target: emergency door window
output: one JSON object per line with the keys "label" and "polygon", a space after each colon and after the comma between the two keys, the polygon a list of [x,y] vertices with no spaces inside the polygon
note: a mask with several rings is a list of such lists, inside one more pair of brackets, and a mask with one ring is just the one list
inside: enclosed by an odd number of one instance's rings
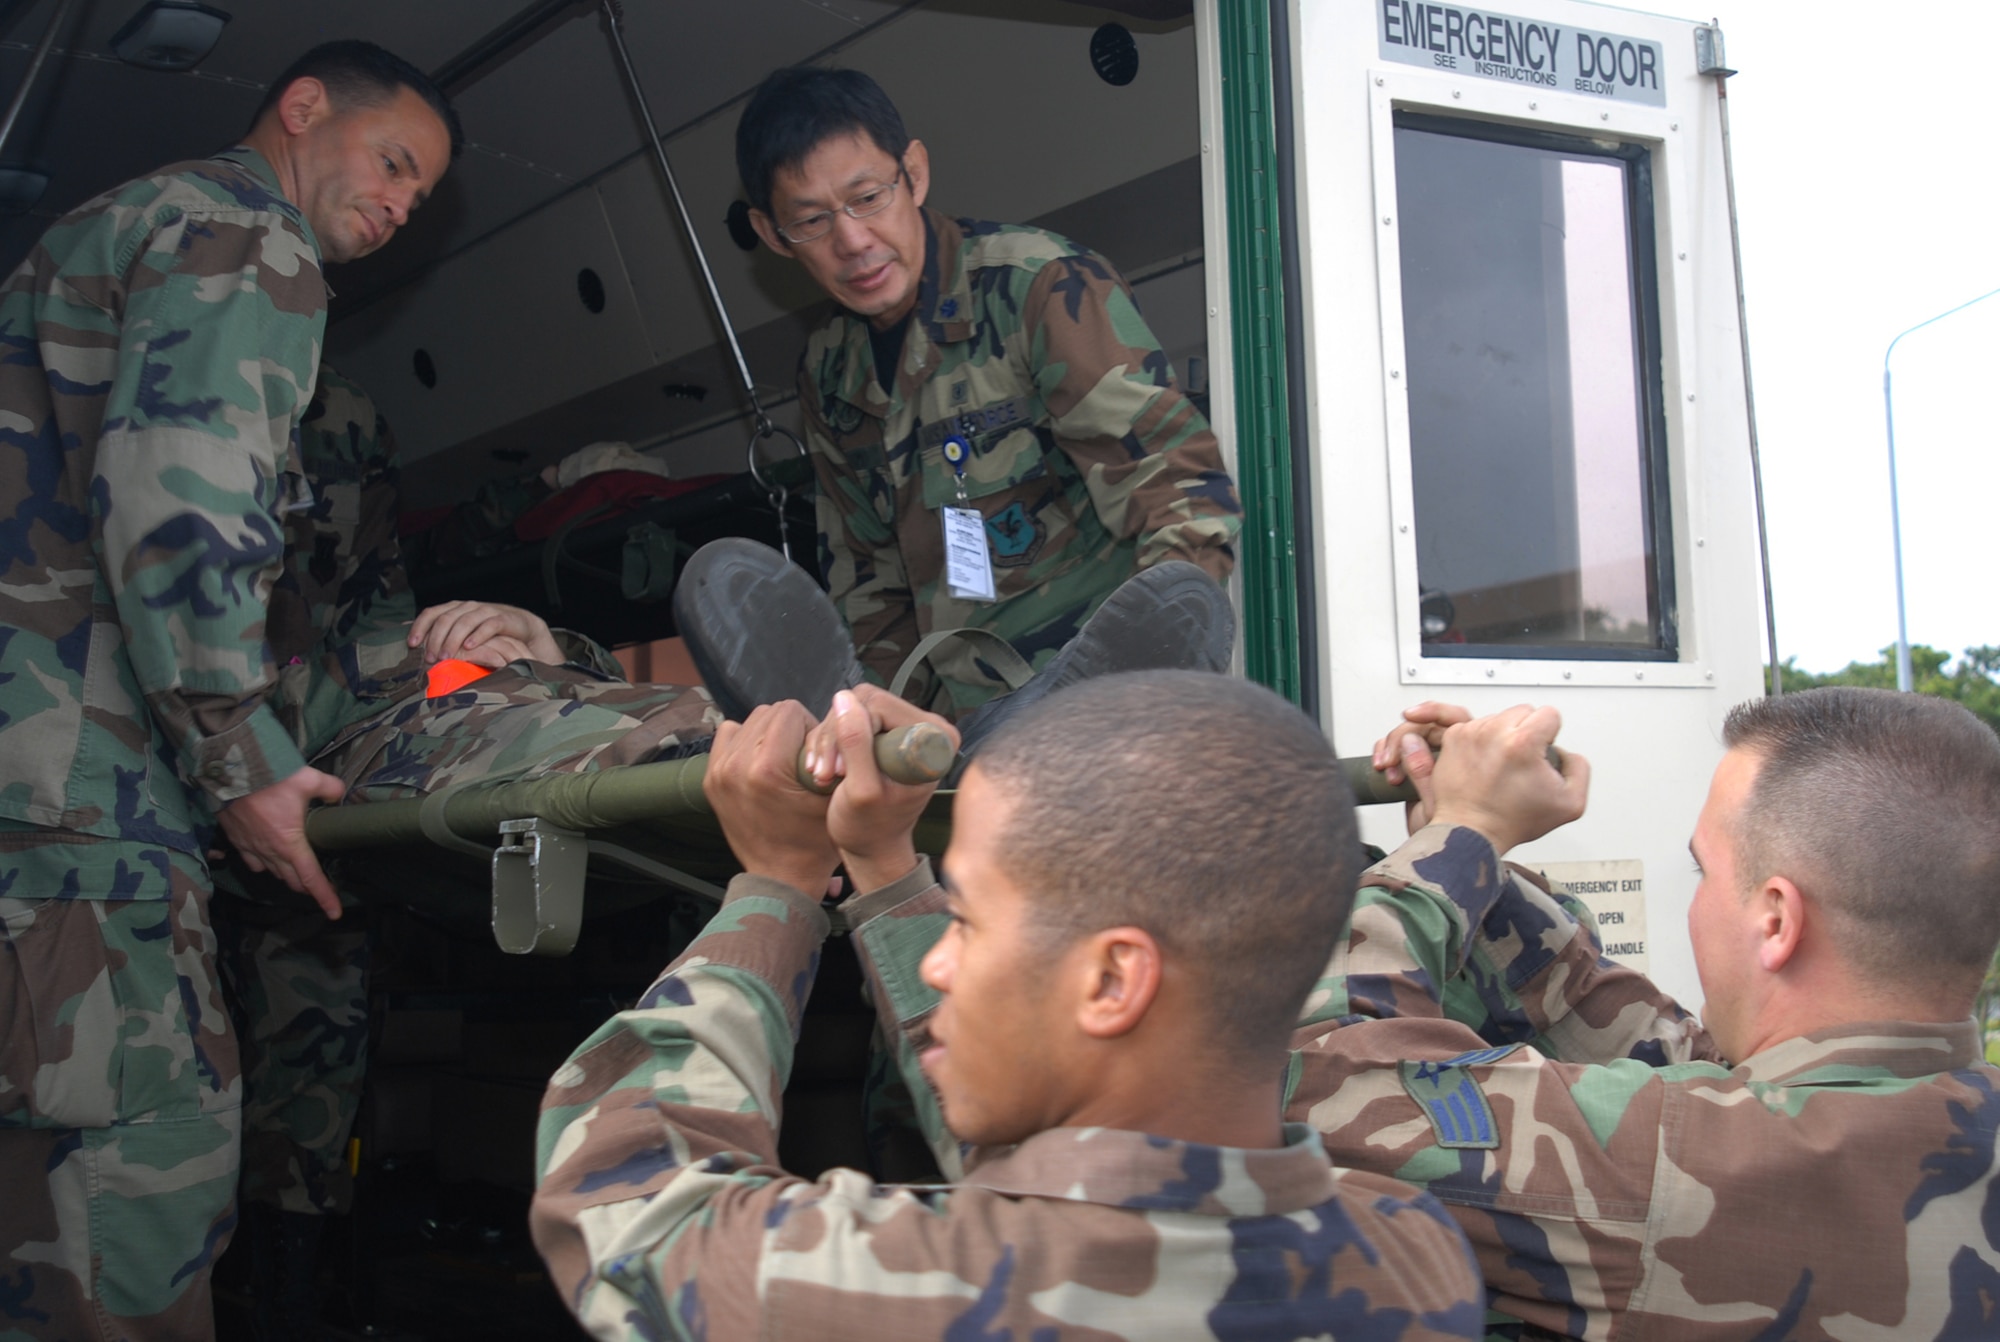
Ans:
{"label": "emergency door window", "polygon": [[1669,660],[1676,656],[1666,488],[1649,159],[1639,147],[1400,113],[1394,131],[1405,357],[1422,641],[1425,655]]}

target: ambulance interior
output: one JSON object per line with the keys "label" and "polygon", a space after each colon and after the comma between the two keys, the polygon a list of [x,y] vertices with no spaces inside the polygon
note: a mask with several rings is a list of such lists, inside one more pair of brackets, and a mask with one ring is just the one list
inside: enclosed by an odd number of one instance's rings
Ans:
{"label": "ambulance interior", "polygon": [[[809,475],[790,436],[756,438],[750,400],[622,75],[603,9],[578,0],[343,0],[335,5],[221,0],[229,18],[213,51],[188,71],[146,69],[113,55],[113,40],[144,0],[14,0],[0,8],[0,87],[15,91],[52,24],[56,36],[0,156],[14,204],[0,219],[0,254],[10,270],[62,212],[128,177],[235,142],[274,73],[316,41],[362,35],[435,74],[462,115],[469,143],[429,202],[384,250],[328,272],[332,295],[324,357],[376,399],[399,443],[407,561],[420,606],[463,596],[521,605],[618,650],[633,679],[688,680],[693,669],[673,653],[667,565],[721,534],[788,543],[809,568],[815,551]],[[623,36],[765,412],[795,431],[797,355],[824,297],[748,232],[733,160],[733,127],[746,94],[772,67],[814,61],[861,67],[881,79],[934,160],[933,204],[953,214],[1037,224],[1086,242],[1119,265],[1183,381],[1202,392],[1207,333],[1192,6],[1143,0],[1121,12],[1050,0],[637,0],[622,7]],[[340,877],[366,894],[374,921],[370,1080],[352,1151],[358,1192],[322,1254],[336,1322],[425,1336],[553,1336],[572,1330],[524,1237],[535,1111],[545,1078],[585,1033],[643,990],[714,905],[627,870],[593,871],[585,932],[567,957],[502,955],[493,942],[486,873],[474,859],[423,846],[342,858]],[[790,1168],[865,1163],[859,1096],[870,1025],[851,951],[830,945],[786,1108]],[[667,473],[600,476],[550,503],[540,472],[601,442],[629,443]],[[649,551],[654,571],[625,588],[627,543]]]}

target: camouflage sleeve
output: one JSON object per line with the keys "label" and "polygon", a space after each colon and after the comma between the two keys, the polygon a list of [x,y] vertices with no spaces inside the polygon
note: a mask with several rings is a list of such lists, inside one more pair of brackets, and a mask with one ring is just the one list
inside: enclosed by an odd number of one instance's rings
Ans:
{"label": "camouflage sleeve", "polygon": [[[631,1009],[612,1017],[555,1073],[544,1098],[537,1143],[538,1187],[529,1218],[534,1238],[572,1312],[598,1336],[624,1337],[635,1316],[647,1320],[642,1335],[684,1337],[699,1334],[700,1301],[754,1300],[765,1213],[786,1191],[777,1160],[779,1105],[827,919],[814,902],[781,883],[746,875],[732,881],[728,898],[711,922]],[[711,1329],[709,1337],[740,1335]]]}
{"label": "camouflage sleeve", "polygon": [[283,560],[282,511],[297,501],[298,483],[293,429],[315,382],[325,292],[313,251],[294,223],[272,211],[248,221],[177,218],[134,242],[117,375],[107,397],[92,489],[93,518],[102,535],[102,565],[140,691],[178,756],[183,775],[220,804],[293,774],[305,762],[296,744],[264,702],[276,679],[266,635],[266,602]]}
{"label": "camouflage sleeve", "polygon": [[[1564,1337],[1604,1337],[1639,1280],[1670,1071],[1659,1065],[1692,1052],[1686,1018],[1657,1012],[1658,994],[1632,993],[1629,970],[1574,977],[1571,970],[1597,968],[1595,941],[1559,900],[1511,876],[1484,837],[1469,829],[1431,825],[1364,876],[1350,930],[1294,1035],[1285,1116],[1319,1129],[1334,1164],[1396,1177],[1428,1189],[1449,1207],[1473,1245],[1496,1310]],[[1516,1041],[1482,1037],[1479,1024],[1492,1031],[1554,1038],[1586,1052],[1630,1051],[1601,1066],[1562,1062]]]}
{"label": "camouflage sleeve", "polygon": [[1169,362],[1140,314],[1126,283],[1101,257],[1086,253],[1054,260],[1038,271],[1022,305],[1036,390],[1047,407],[1058,443],[1073,460],[1107,529],[1116,537],[1137,537],[1137,561],[1141,568],[1172,557],[1197,563],[1219,581],[1226,581],[1233,566],[1243,511],[1211,427],[1176,385]]}
{"label": "camouflage sleeve", "polygon": [[1333,1165],[1394,1177],[1424,1188],[1446,1205],[1473,1245],[1492,1308],[1531,1326],[1525,1336],[1608,1338],[1644,1275],[1649,1213],[1661,1171],[1662,1126],[1675,1073],[1632,1058],[1600,1066],[1557,1062],[1522,1044],[1490,1049],[1463,1023],[1411,1017],[1330,1024],[1296,1043],[1286,1117],[1317,1128]]}
{"label": "camouflage sleeve", "polygon": [[400,538],[400,454],[393,431],[372,401],[364,398],[367,413],[372,420],[372,433],[358,445],[357,458],[360,477],[359,507],[353,533],[350,587],[331,636],[338,642],[366,638],[382,630],[395,629],[405,634],[418,609],[410,586]]}
{"label": "camouflage sleeve", "polygon": [[928,1043],[927,1024],[940,998],[919,976],[922,959],[943,934],[949,921],[942,889],[935,879],[929,857],[920,857],[917,868],[892,885],[851,898],[842,906],[881,1026],[896,1066],[914,1106],[917,1123],[945,1179],[955,1181],[963,1176],[963,1150],[946,1126],[937,1097],[917,1060]]}
{"label": "camouflage sleeve", "polygon": [[804,432],[816,479],[816,513],[820,547],[819,566],[831,600],[850,628],[859,662],[880,684],[888,685],[921,637],[914,597],[892,526],[882,519],[864,478],[837,448],[820,410],[820,392],[801,360],[798,382]]}
{"label": "camouflage sleeve", "polygon": [[1511,877],[1502,898],[1478,929],[1466,967],[1447,996],[1447,1015],[1473,1024],[1489,1044],[1528,1042],[1547,1055],[1565,1061],[1595,1064],[1630,1057],[1657,1066],[1693,1060],[1722,1061],[1712,1039],[1688,1011],[1641,973],[1604,956],[1595,916],[1581,900],[1519,864],[1507,863]]}
{"label": "camouflage sleeve", "polygon": [[1502,863],[1484,837],[1469,829],[1430,825],[1363,876],[1348,930],[1308,1002],[1301,1027],[1348,1018],[1441,1017],[1467,1025],[1486,1045],[1532,1042],[1551,1056],[1587,1063],[1629,1056],[1655,1065],[1715,1057],[1711,1041],[1686,1011],[1637,972],[1605,959],[1588,917],[1582,917],[1521,868]]}
{"label": "camouflage sleeve", "polygon": [[568,629],[551,627],[550,633],[567,663],[583,667],[601,675],[620,680],[626,679],[625,669],[611,652],[586,635]]}
{"label": "camouflage sleeve", "polygon": [[855,1171],[835,1169],[813,1183],[777,1168],[779,1106],[828,920],[815,901],[779,883],[748,875],[736,877],[720,913],[638,1002],[594,1033],[553,1077],[544,1099],[537,1144],[538,1187],[530,1212],[531,1233],[567,1305],[593,1335],[606,1339],[639,1337],[731,1342],[777,1336],[941,1336],[995,1275],[987,1255],[966,1252],[984,1226],[954,1228],[946,1189],[879,1186]]}

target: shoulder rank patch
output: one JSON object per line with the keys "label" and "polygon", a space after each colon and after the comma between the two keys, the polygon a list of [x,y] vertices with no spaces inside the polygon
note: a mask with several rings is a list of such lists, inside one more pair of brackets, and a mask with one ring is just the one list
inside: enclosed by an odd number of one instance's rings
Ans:
{"label": "shoulder rank patch", "polygon": [[1439,1062],[1402,1061],[1399,1065],[1401,1084],[1431,1122],[1438,1147],[1450,1149],[1494,1149],[1501,1145],[1492,1107],[1468,1068],[1502,1059],[1520,1046],[1478,1050]]}

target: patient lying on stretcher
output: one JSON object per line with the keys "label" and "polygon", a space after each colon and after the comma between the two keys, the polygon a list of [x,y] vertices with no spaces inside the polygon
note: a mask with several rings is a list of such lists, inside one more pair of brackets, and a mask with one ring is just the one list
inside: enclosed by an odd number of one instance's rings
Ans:
{"label": "patient lying on stretcher", "polygon": [[[725,714],[739,716],[759,703],[796,699],[823,713],[834,691],[861,676],[845,624],[810,576],[768,547],[738,539],[716,542],[687,561],[675,600],[676,620],[708,687],[629,683],[609,651],[581,635],[553,629],[529,610],[493,603],[455,601],[417,612],[398,545],[395,448],[386,424],[363,390],[325,367],[301,431],[301,457],[314,502],[286,517],[286,562],[270,596],[268,632],[279,675],[269,703],[308,761],[297,816],[288,818],[281,845],[247,845],[222,817],[246,867],[270,871],[338,917],[339,901],[303,836],[304,799],[347,804],[408,798],[472,780],[534,777],[670,759],[702,749]],[[1020,688],[977,711],[990,728],[1014,709],[1077,680],[1111,671],[1173,666],[1226,670],[1234,626],[1225,595],[1193,565],[1168,562],[1143,571],[1107,599],[1070,644]],[[982,732],[971,720],[960,723],[969,750]]]}

